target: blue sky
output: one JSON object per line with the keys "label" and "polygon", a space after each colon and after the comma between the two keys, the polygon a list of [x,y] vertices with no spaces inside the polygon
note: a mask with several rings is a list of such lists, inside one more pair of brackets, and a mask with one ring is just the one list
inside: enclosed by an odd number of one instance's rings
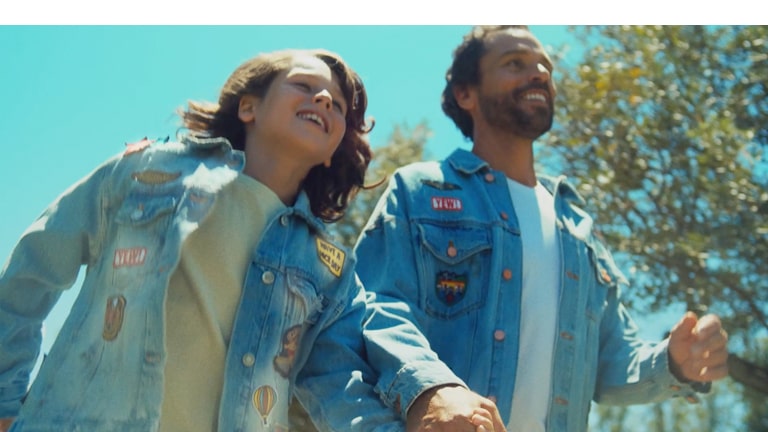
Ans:
{"label": "blue sky", "polygon": [[[4,263],[22,232],[59,193],[112,155],[123,151],[125,144],[147,137],[174,136],[178,125],[175,110],[190,99],[216,101],[220,87],[235,67],[257,53],[285,48],[325,48],[340,53],[362,77],[369,93],[369,113],[377,122],[370,139],[374,147],[384,144],[396,124],[416,125],[423,119],[434,132],[426,147],[432,156],[441,157],[457,146],[469,147],[453,124],[441,113],[439,100],[452,51],[470,26],[421,26],[67,26],[0,26],[0,51],[5,56],[0,75],[0,125],[4,150],[0,162],[0,196],[5,204],[0,229],[0,259]],[[44,347],[47,351],[77,289],[65,294],[46,324]],[[568,41],[569,34],[564,26],[531,26],[544,45],[558,46]]]}

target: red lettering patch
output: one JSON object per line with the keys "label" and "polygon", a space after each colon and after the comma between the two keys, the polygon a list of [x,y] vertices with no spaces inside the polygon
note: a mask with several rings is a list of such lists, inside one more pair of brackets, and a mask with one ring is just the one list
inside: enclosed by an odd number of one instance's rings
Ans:
{"label": "red lettering patch", "polygon": [[134,247],[136,248],[117,249],[114,256],[113,265],[114,268],[137,266],[143,265],[147,255],[147,250],[143,247]]}
{"label": "red lettering patch", "polygon": [[463,205],[461,200],[457,198],[447,197],[431,197],[431,204],[433,209],[439,211],[463,211]]}
{"label": "red lettering patch", "polygon": [[137,142],[131,143],[126,143],[126,148],[124,152],[124,156],[143,151],[145,149],[151,145],[155,140],[150,140],[145,137],[143,139]]}

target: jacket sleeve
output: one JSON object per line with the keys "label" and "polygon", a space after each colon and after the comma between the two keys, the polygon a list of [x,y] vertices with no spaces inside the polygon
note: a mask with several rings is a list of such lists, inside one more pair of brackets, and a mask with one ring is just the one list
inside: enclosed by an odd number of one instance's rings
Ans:
{"label": "jacket sleeve", "polygon": [[355,251],[358,258],[358,273],[368,293],[368,313],[363,330],[369,362],[379,375],[376,387],[386,403],[400,413],[402,418],[407,418],[407,412],[417,397],[427,390],[436,386],[447,384],[466,386],[435,353],[420,328],[418,300],[419,292],[412,238],[413,234],[407,218],[407,199],[402,195],[403,186],[395,174],[377,205],[365,229],[358,240]]}
{"label": "jacket sleeve", "polygon": [[[618,405],[642,404],[662,401],[671,397],[682,396],[692,402],[697,400],[695,395],[698,390],[706,390],[699,384],[687,384],[679,382],[669,370],[667,340],[652,342],[640,339],[638,335],[638,328],[620,299],[622,283],[627,283],[622,275],[619,283],[608,291],[607,306],[600,327],[600,343],[598,372],[594,400],[599,403]],[[599,244],[600,253],[607,257],[607,261],[613,272],[620,273],[616,268],[610,255],[603,245]]]}
{"label": "jacket sleeve", "polygon": [[0,418],[15,417],[21,408],[21,402],[28,388],[31,373],[38,357],[42,340],[42,324],[64,290],[72,286],[78,275],[81,265],[89,263],[98,247],[97,241],[101,223],[103,203],[100,198],[103,178],[109,169],[105,164],[63,192],[23,233],[0,273]]}
{"label": "jacket sleeve", "polygon": [[401,432],[405,430],[405,424],[381,400],[374,391],[375,373],[365,361],[365,349],[360,329],[365,315],[365,293],[358,279],[354,277],[355,284],[351,290],[344,290],[348,293],[346,301],[339,303],[335,310],[329,311],[332,317],[319,332],[312,346],[307,361],[298,374],[294,394],[301,405],[311,417],[318,431]]}

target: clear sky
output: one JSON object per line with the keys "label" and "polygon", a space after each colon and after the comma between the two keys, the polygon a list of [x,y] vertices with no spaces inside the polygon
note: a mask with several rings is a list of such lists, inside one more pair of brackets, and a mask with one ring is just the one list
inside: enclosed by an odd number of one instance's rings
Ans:
{"label": "clear sky", "polygon": [[[421,26],[75,26],[0,26],[0,50],[4,57],[0,75],[0,128],[3,150],[0,160],[0,197],[4,211],[0,217],[0,259],[4,263],[22,232],[58,194],[112,155],[123,151],[125,144],[147,137],[175,136],[178,124],[175,110],[190,99],[215,101],[226,78],[239,64],[257,53],[285,48],[325,48],[339,53],[361,76],[369,92],[369,113],[377,122],[370,139],[374,147],[385,144],[395,125],[405,123],[412,127],[424,119],[434,132],[426,147],[433,157],[441,157],[457,146],[469,147],[453,124],[441,112],[439,100],[452,51],[470,26]],[[47,351],[76,291],[65,294],[47,323],[43,349]],[[565,43],[569,34],[564,26],[531,26],[545,46]]]}

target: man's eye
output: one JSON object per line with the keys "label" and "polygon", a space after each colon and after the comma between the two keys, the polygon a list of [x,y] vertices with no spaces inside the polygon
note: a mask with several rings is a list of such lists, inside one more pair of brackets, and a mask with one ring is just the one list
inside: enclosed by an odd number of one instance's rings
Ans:
{"label": "man's eye", "polygon": [[295,82],[294,85],[299,88],[306,91],[310,91],[311,89],[310,85],[306,83],[302,82]]}

